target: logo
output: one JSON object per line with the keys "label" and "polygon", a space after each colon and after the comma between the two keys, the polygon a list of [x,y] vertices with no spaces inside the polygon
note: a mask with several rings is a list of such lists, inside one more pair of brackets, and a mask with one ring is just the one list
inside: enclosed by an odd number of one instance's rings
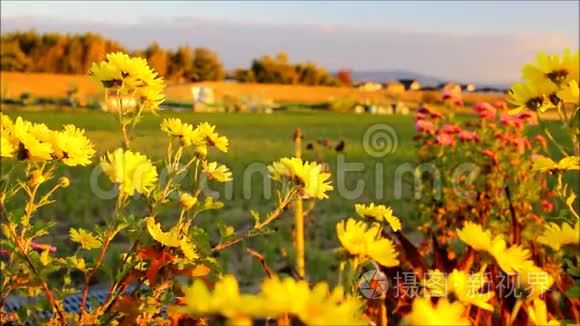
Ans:
{"label": "logo", "polygon": [[382,272],[374,269],[366,272],[362,275],[359,281],[358,286],[360,291],[363,296],[369,299],[381,299],[385,297],[388,289],[389,284],[387,276]]}

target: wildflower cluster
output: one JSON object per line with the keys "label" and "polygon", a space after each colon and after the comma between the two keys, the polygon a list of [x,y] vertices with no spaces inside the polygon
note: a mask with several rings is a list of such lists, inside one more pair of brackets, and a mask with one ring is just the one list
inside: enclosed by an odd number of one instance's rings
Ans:
{"label": "wildflower cluster", "polygon": [[563,103],[569,103],[577,106],[579,102],[579,89],[578,85],[580,72],[580,51],[571,52],[570,50],[566,50],[561,56],[556,54],[551,55],[544,53],[538,53],[535,64],[526,64],[522,70],[522,76],[525,82],[517,83],[510,89],[508,100],[513,104],[517,106],[512,112],[522,112],[528,110],[544,112],[550,109],[556,109]]}
{"label": "wildflower cluster", "polygon": [[298,281],[292,278],[280,278],[275,275],[263,281],[259,294],[241,294],[237,281],[232,275],[226,275],[213,286],[213,290],[209,290],[203,281],[197,280],[189,287],[184,290],[184,297],[180,299],[185,305],[172,307],[177,311],[191,314],[195,316],[209,316],[214,315],[228,318],[234,325],[252,324],[252,320],[257,318],[266,319],[273,319],[279,322],[293,322],[298,320],[306,325],[329,325],[333,324],[364,325],[368,323],[363,317],[360,311],[361,302],[354,297],[346,295],[340,286],[331,291],[327,283],[319,283],[312,287],[305,281]]}
{"label": "wildflower cluster", "polygon": [[334,190],[329,181],[330,173],[323,171],[323,167],[319,164],[315,162],[303,162],[302,159],[294,157],[295,158],[283,158],[269,166],[268,169],[273,180],[283,182],[287,182],[299,188],[301,195],[305,198],[314,198],[323,199],[328,197],[327,192]]}
{"label": "wildflower cluster", "polygon": [[[574,188],[568,182],[580,168],[578,117],[578,53],[565,52],[562,56],[539,54],[536,64],[523,67],[524,83],[514,85],[508,99],[518,107],[510,112],[504,102],[474,104],[472,113],[478,118],[458,120],[424,105],[415,114],[419,162],[438,166],[441,176],[419,171],[417,220],[399,218],[390,206],[372,203],[354,205],[357,216],[336,223],[338,271],[338,285],[332,291],[327,282],[310,284],[305,273],[304,216],[303,200],[312,203],[329,197],[333,189],[326,164],[302,160],[302,132],[295,132],[295,157],[279,159],[267,167],[271,178],[281,185],[274,208],[264,216],[252,211],[253,220],[242,230],[222,224],[217,237],[199,226],[196,218],[208,210],[218,210],[225,205],[203,191],[204,182],[232,182],[233,174],[227,166],[211,159],[216,152],[228,153],[230,140],[209,123],[184,121],[169,117],[162,120],[159,128],[167,135],[167,155],[159,162],[131,148],[131,132],[143,111],[157,108],[164,98],[164,83],[144,60],[119,53],[108,54],[106,61],[92,65],[90,74],[118,99],[119,124],[123,133],[123,146],[105,153],[95,165],[117,192],[111,215],[90,228],[71,226],[66,234],[75,249],[63,256],[55,247],[40,242],[53,225],[39,218],[39,208],[53,203],[55,191],[69,187],[71,180],[64,176],[53,182],[59,167],[92,165],[95,149],[83,131],[70,124],[57,132],[44,125],[0,115],[2,173],[0,198],[2,274],[0,303],[12,294],[46,298],[12,313],[0,310],[1,320],[23,325],[43,309],[49,309],[49,323],[66,325],[125,324],[154,324],[165,325],[223,323],[242,325],[275,321],[277,325],[384,325],[395,322],[405,325],[533,324],[550,326],[569,319],[579,323],[580,266],[578,259],[580,224]],[[273,232],[269,227],[291,208],[294,212],[296,265],[287,267],[297,278],[278,276],[263,256],[247,247],[248,253],[259,259],[266,276],[256,291],[242,291],[234,275],[225,275],[216,257],[222,252],[250,238]],[[551,134],[530,136],[529,126],[544,125],[543,112],[553,108],[571,137],[572,148],[558,143]],[[102,301],[89,300],[89,286],[106,278],[108,293]],[[81,288],[80,312],[72,313],[63,308],[63,298]],[[368,296],[356,286],[367,271],[380,276],[363,284],[379,295]],[[443,100],[463,105],[457,87],[447,89]],[[473,164],[467,174],[456,173],[456,167],[466,163]],[[125,107],[125,96],[137,99],[138,108]],[[549,154],[548,139],[560,152],[557,158]],[[122,255],[111,248],[124,248]],[[14,169],[4,169],[6,161]]]}
{"label": "wildflower cluster", "polygon": [[155,111],[165,99],[165,83],[152,68],[150,68],[146,60],[138,57],[131,57],[126,54],[119,52],[107,54],[106,60],[99,63],[93,63],[88,73],[105,88],[105,97],[106,101],[104,105],[106,110],[116,112],[120,123],[124,144],[127,149],[130,144],[129,129],[132,131],[140,119],[143,111],[147,110]]}
{"label": "wildflower cluster", "polygon": [[73,125],[65,125],[62,131],[55,131],[50,129],[44,124],[33,123],[18,117],[14,122],[7,116],[0,114],[1,119],[0,128],[2,143],[1,157],[14,158],[19,160],[40,163],[51,161],[59,161],[68,166],[87,165],[91,163],[91,159],[95,152],[93,144],[88,139],[85,135],[83,130],[77,128]]}
{"label": "wildflower cluster", "polygon": [[[144,109],[154,110],[165,100],[164,90],[165,86],[164,82],[153,69],[151,69],[145,59],[136,57],[131,57],[126,54],[119,52],[107,54],[106,60],[99,63],[93,63],[90,69],[89,73],[93,78],[101,83],[104,88],[115,91],[117,96],[128,96],[136,98]],[[135,108],[124,108],[127,109],[137,109]]]}

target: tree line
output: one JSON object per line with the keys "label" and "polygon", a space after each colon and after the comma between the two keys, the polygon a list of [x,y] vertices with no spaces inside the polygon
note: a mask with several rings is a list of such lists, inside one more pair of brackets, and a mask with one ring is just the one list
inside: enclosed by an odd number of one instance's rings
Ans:
{"label": "tree line", "polygon": [[207,48],[192,48],[188,46],[181,46],[175,49],[163,49],[155,41],[143,49],[129,51],[121,44],[94,33],[76,34],[48,33],[40,34],[32,30],[23,32],[2,33],[0,49],[0,67],[2,71],[58,73],[71,74],[85,74],[93,62],[102,61],[108,52],[121,51],[145,58],[158,73],[166,79],[179,82],[216,81],[228,79],[244,82],[336,86],[351,82],[349,78],[344,78],[346,71],[342,71],[336,76],[312,62],[300,63],[291,63],[286,53],[282,52],[274,56],[267,55],[254,59],[249,68],[240,68],[227,72],[217,53]]}

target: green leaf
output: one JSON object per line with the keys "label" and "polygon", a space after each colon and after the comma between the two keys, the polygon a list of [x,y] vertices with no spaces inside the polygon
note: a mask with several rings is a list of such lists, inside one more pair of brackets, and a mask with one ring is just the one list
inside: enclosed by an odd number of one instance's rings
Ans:
{"label": "green leaf", "polygon": [[567,291],[566,294],[569,298],[580,298],[580,284],[576,284]]}
{"label": "green leaf", "polygon": [[261,217],[260,216],[259,212],[258,212],[254,210],[250,210],[250,212],[249,212],[252,217],[254,221],[254,227],[257,227],[259,225]]}

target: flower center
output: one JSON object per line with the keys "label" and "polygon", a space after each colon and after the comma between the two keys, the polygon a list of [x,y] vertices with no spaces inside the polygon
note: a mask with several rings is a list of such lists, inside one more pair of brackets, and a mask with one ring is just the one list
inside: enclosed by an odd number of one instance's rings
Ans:
{"label": "flower center", "polygon": [[541,97],[534,97],[527,101],[526,104],[527,107],[532,110],[539,110],[541,107],[543,103],[543,98]]}
{"label": "flower center", "polygon": [[554,83],[559,84],[565,80],[568,74],[569,73],[565,70],[555,70],[557,71],[553,71],[545,75],[549,78],[549,79],[553,81]]}

